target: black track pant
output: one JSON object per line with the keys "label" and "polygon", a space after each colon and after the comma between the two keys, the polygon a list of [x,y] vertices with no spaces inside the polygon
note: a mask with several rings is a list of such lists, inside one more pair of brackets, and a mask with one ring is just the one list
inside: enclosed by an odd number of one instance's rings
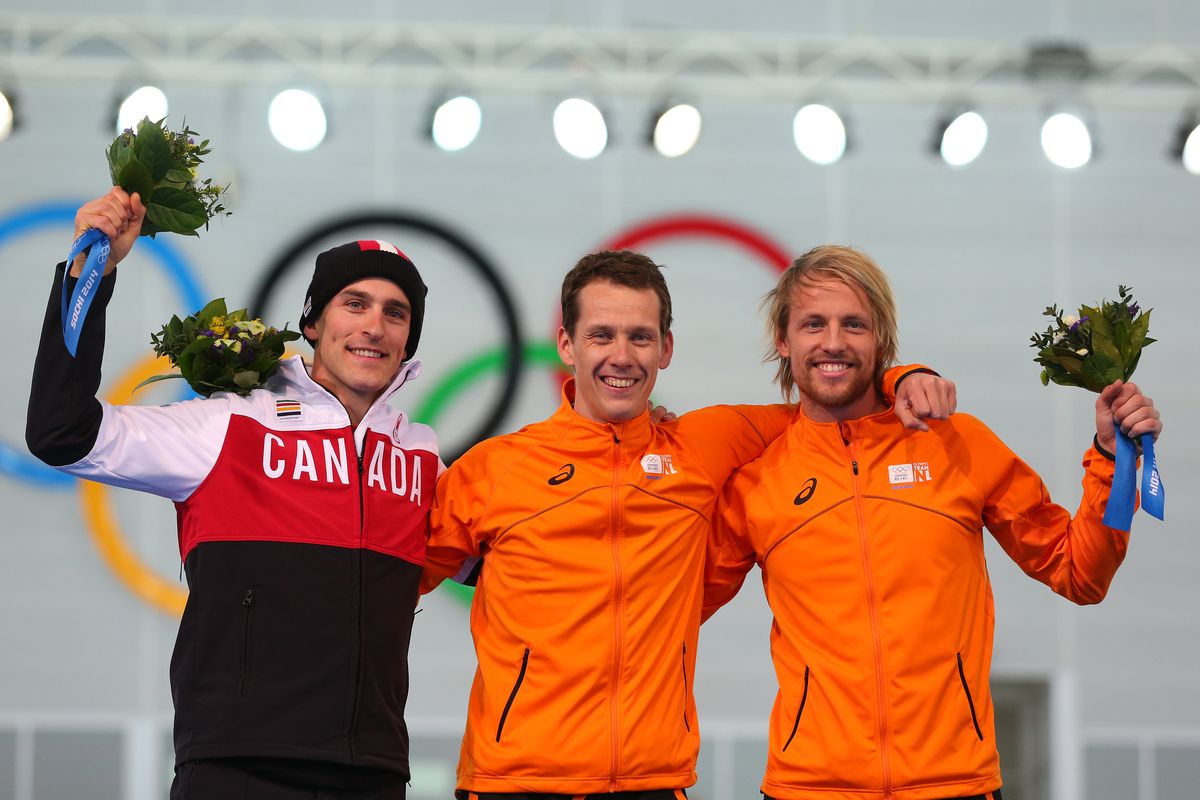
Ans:
{"label": "black track pant", "polygon": [[170,793],[170,800],[404,800],[406,785],[398,774],[394,780],[387,780],[386,772],[370,771],[371,786],[360,788],[335,787],[336,781],[325,779],[316,780],[316,785],[278,776],[269,770],[249,769],[235,761],[225,760],[183,762],[177,769]]}

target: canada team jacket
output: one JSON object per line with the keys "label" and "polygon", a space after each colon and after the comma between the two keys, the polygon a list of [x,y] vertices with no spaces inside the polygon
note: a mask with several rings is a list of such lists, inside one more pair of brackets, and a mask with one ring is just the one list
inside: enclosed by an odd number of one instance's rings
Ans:
{"label": "canada team jacket", "polygon": [[1101,524],[1114,464],[1091,447],[1084,456],[1083,498],[1075,516],[1052,502],[1040,478],[977,419],[963,413],[930,425],[930,433],[906,431],[888,411],[841,424],[817,424],[798,412],[792,425],[757,460],[738,471],[723,494],[706,567],[705,617],[733,595],[754,562],[762,567],[764,588],[775,617],[770,646],[780,689],[770,719],[768,764],[762,792],[783,800],[916,800],[978,795],[1001,787],[989,684],[994,622],[993,599],[984,557],[983,525],[1023,571],[1077,604],[1099,603],[1126,551],[1129,536]]}
{"label": "canada team jacket", "polygon": [[[732,470],[758,455],[791,419],[791,406],[717,406],[685,414],[678,421],[654,426],[645,414],[622,424],[595,423],[572,409],[574,384],[568,381],[560,409],[547,420],[477,446],[453,464],[437,485],[423,590],[456,573],[468,558],[485,555],[470,618],[479,665],[472,688],[458,774],[458,788],[476,792],[577,794],[680,788],[694,784],[699,738],[692,689],[701,601],[704,554],[716,498]],[[896,380],[915,367],[896,367],[884,379],[890,397]]]}
{"label": "canada team jacket", "polygon": [[285,359],[266,387],[245,397],[224,393],[161,407],[115,406],[96,400],[104,336],[104,312],[116,277],[103,280],[73,360],[64,348],[59,317],[62,264],[50,300],[35,369],[27,435],[31,451],[70,475],[167,497],[177,505],[180,550],[190,590],[171,663],[177,762],[214,757],[274,757],[386,768],[408,776],[407,737],[403,716],[408,687],[407,650],[423,560],[426,519],[440,465],[434,433],[386,404],[388,399],[420,370],[417,362],[408,363],[355,429],[340,401],[310,378],[300,357]]}

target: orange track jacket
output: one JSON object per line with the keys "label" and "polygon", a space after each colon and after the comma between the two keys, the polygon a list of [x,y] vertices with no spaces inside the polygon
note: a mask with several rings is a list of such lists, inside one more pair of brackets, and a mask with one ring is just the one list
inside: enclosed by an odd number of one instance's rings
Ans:
{"label": "orange track jacket", "polygon": [[762,567],[765,592],[775,616],[770,645],[780,687],[770,720],[768,764],[762,792],[784,800],[921,800],[982,794],[1001,785],[989,682],[995,610],[983,550],[983,524],[1022,570],[1077,604],[1100,602],[1125,554],[1129,536],[1101,525],[1114,464],[1091,447],[1084,456],[1083,498],[1074,519],[1050,499],[1039,477],[977,419],[961,413],[923,433],[906,431],[889,411],[842,423],[816,424],[798,411],[788,431],[730,480],[720,505],[706,565],[705,619],[733,595],[754,562]]}
{"label": "orange track jacket", "polygon": [[479,665],[472,688],[458,774],[458,788],[479,792],[544,792],[578,794],[687,787],[694,782],[699,739],[692,688],[701,603],[704,552],[716,498],[732,470],[758,455],[787,426],[790,406],[718,406],[692,412],[669,424],[651,425],[647,413],[622,424],[597,423],[577,415],[570,405],[574,387],[568,384],[562,406],[550,419],[480,444],[454,463],[438,482],[432,511],[423,590],[456,573],[468,557],[486,555],[472,606],[471,623]]}

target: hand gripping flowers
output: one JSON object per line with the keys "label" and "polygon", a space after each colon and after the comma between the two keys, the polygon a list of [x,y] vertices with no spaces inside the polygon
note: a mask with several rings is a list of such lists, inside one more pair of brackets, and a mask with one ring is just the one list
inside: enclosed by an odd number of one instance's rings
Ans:
{"label": "hand gripping flowers", "polygon": [[[160,232],[194,235],[214,217],[229,214],[219,200],[227,187],[213,186],[211,179],[199,179],[197,169],[207,152],[207,139],[196,144],[195,133],[186,127],[178,133],[169,131],[162,123],[143,119],[135,132],[131,129],[123,131],[106,151],[112,181],[130,194],[138,193],[146,211],[140,234],[153,237]],[[70,297],[63,293],[63,313],[64,341],[69,353],[74,357],[93,291],[103,274],[109,251],[109,240],[100,230],[88,229],[75,241],[67,260],[69,264],[81,252],[88,251],[87,262]]]}
{"label": "hand gripping flowers", "polygon": [[[1118,286],[1119,299],[1115,301],[1103,301],[1094,306],[1080,306],[1077,315],[1065,315],[1053,304],[1042,313],[1054,320],[1045,331],[1031,336],[1031,346],[1038,351],[1034,361],[1044,366],[1040,376],[1043,385],[1077,386],[1098,393],[1115,381],[1129,381],[1140,359],[1142,349],[1156,341],[1148,336],[1150,310],[1142,311],[1134,299],[1130,287]],[[1122,530],[1129,530],[1134,512],[1137,479],[1136,446],[1118,427],[1116,431],[1116,470],[1112,490],[1104,518],[1104,524]],[[1144,510],[1159,519],[1163,519],[1165,494],[1155,459],[1153,437],[1148,434],[1140,438],[1146,461],[1142,484],[1142,499]]]}

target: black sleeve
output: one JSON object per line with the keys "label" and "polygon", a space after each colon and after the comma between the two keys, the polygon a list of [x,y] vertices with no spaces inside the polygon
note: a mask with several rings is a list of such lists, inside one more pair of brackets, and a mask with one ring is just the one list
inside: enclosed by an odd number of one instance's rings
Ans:
{"label": "black sleeve", "polygon": [[72,464],[88,454],[96,443],[103,410],[96,396],[101,379],[101,365],[104,346],[106,309],[115,285],[115,271],[101,280],[84,323],[75,358],[69,354],[63,339],[61,311],[61,292],[73,290],[76,279],[68,277],[66,288],[62,285],[67,265],[64,261],[56,267],[54,284],[51,290],[34,367],[27,417],[26,442],[31,453],[51,466]]}

